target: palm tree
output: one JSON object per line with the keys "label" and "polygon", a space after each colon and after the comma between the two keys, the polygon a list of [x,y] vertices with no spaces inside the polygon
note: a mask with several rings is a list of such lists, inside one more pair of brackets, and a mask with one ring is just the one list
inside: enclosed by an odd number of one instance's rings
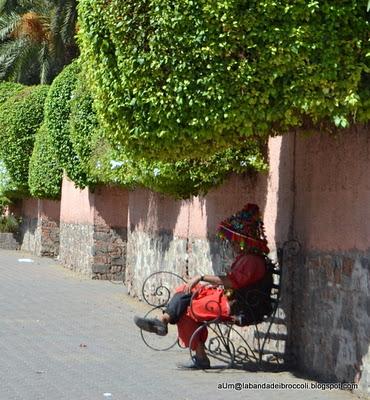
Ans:
{"label": "palm tree", "polygon": [[63,67],[78,55],[78,49],[74,38],[77,15],[76,6],[76,0],[23,0],[19,1],[9,0],[0,0],[0,79],[13,80],[27,84],[50,83]]}

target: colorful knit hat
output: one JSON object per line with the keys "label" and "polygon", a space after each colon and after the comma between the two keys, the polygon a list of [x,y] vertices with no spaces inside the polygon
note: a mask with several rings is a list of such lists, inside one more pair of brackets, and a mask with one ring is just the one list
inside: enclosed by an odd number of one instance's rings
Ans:
{"label": "colorful knit hat", "polygon": [[219,236],[223,239],[227,239],[230,241],[239,242],[241,250],[254,253],[267,254],[269,253],[269,249],[267,246],[267,242],[264,230],[263,222],[260,213],[258,205],[248,203],[243,209],[220,223],[218,230]]}

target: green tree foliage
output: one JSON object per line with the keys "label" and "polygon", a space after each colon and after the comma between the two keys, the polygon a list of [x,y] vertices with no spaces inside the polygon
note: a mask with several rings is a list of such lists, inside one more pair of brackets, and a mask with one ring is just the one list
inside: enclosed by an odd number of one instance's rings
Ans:
{"label": "green tree foliage", "polygon": [[[113,148],[103,137],[102,130],[97,119],[91,96],[84,77],[79,75],[72,96],[70,118],[70,138],[73,150],[77,155],[79,162],[73,166],[80,165],[85,172],[86,180],[83,184],[91,186],[97,183],[101,183],[121,185],[127,187],[144,186],[156,191],[174,196],[178,198],[185,198],[191,195],[204,194],[211,188],[222,183],[231,172],[243,172],[253,169],[261,170],[266,168],[260,151],[261,143],[249,141],[242,148],[226,150],[203,160],[186,160],[175,162],[149,161],[145,159],[131,158],[122,147]],[[78,181],[80,188],[82,182]]]}
{"label": "green tree foliage", "polygon": [[49,87],[42,85],[40,86],[26,87],[19,91],[11,97],[0,106],[0,129],[1,133],[0,150],[0,158],[4,163],[13,185],[17,188],[19,194],[28,194],[28,179],[29,163],[33,148],[35,138],[35,134],[43,120],[44,103]]}
{"label": "green tree foliage", "polygon": [[67,175],[78,187],[83,188],[88,184],[88,177],[80,158],[78,154],[75,150],[71,138],[70,122],[73,93],[77,85],[80,68],[77,61],[69,65],[56,77],[51,86],[45,104],[45,120],[46,128],[51,138],[51,142],[57,154],[59,164],[65,171]]}
{"label": "green tree foliage", "polygon": [[43,124],[37,132],[29,167],[29,184],[30,192],[33,197],[42,198],[57,199],[60,197],[61,189],[61,185],[63,172],[58,163],[54,147],[53,147],[50,136],[45,124]]}
{"label": "green tree foliage", "polygon": [[136,157],[169,160],[200,158],[219,152],[225,148],[238,148],[251,138],[269,133],[280,133],[292,127],[327,121],[343,128],[356,119],[364,121],[369,119],[369,22],[365,0],[339,1],[256,1],[226,0],[214,1],[174,0],[112,1],[98,0],[81,0],[79,4],[80,18],[80,41],[82,54],[93,88],[97,111],[107,138],[114,146],[122,145]]}
{"label": "green tree foliage", "polygon": [[66,64],[70,63],[72,59],[76,57],[78,50],[74,38],[77,15],[76,8],[76,0],[60,0],[56,1],[46,0],[24,0],[20,1],[6,0],[0,3],[0,79],[9,79],[28,84],[45,83],[50,83]]}

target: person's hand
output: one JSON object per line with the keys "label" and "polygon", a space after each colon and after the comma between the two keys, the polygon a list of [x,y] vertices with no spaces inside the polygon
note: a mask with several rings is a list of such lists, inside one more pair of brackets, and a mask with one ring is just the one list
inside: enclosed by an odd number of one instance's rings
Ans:
{"label": "person's hand", "polygon": [[202,276],[198,275],[189,280],[186,285],[184,289],[184,292],[188,294],[192,292],[191,291],[200,281]]}

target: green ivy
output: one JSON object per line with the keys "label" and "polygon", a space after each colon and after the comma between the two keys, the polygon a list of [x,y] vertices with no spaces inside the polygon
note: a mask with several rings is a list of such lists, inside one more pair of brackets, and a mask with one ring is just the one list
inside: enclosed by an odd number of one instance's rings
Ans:
{"label": "green ivy", "polygon": [[28,181],[29,164],[33,149],[35,134],[43,120],[44,108],[44,104],[49,88],[48,86],[40,85],[41,86],[25,87],[12,96],[0,106],[0,129],[1,133],[0,150],[0,157],[3,161],[11,179],[12,184],[18,193],[14,193],[17,197],[29,194]]}
{"label": "green ivy", "polygon": [[58,162],[49,132],[48,131],[44,123],[37,132],[34,146],[29,168],[29,182],[30,192],[33,197],[42,198],[56,199],[60,198],[62,177],[63,172]]}
{"label": "green ivy", "polygon": [[289,2],[278,0],[270,1],[214,0],[126,0],[79,0],[80,25],[79,37],[84,63],[93,89],[96,108],[107,138],[114,147],[120,145],[137,158],[171,160],[202,158],[217,153],[226,148],[239,148],[256,135],[277,134],[307,122],[328,121],[340,127],[346,127],[352,122],[370,120],[369,63],[370,58],[369,23],[365,0],[332,1],[300,0]]}
{"label": "green ivy", "polygon": [[70,107],[71,109],[69,123],[70,140],[74,151],[77,156],[82,169],[85,173],[85,181],[79,180],[79,187],[89,186],[93,186],[96,182],[91,172],[90,164],[91,154],[94,147],[101,147],[101,139],[102,133],[97,118],[96,113],[93,107],[93,102],[90,91],[86,84],[85,79],[79,74],[73,93]]}
{"label": "green ivy", "polygon": [[73,93],[76,87],[80,68],[77,60],[69,65],[56,77],[51,86],[45,105],[45,120],[46,128],[50,136],[52,145],[57,155],[59,164],[65,171],[67,176],[73,181],[77,187],[84,188],[87,184],[88,178],[80,159],[73,146],[70,133],[70,124],[71,108]]}

